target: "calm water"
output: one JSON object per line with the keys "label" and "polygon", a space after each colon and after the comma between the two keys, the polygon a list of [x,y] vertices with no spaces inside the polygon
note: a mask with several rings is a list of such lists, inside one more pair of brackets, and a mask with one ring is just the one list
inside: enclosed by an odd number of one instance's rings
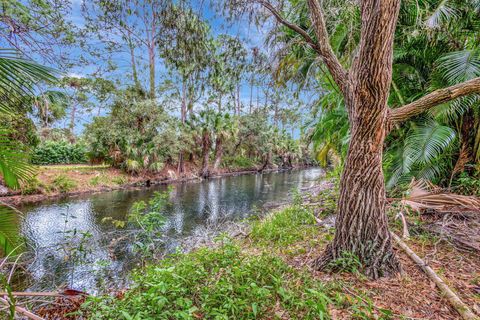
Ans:
{"label": "calm water", "polygon": [[[95,293],[105,283],[117,283],[120,287],[129,270],[135,266],[136,261],[128,249],[129,245],[124,239],[129,231],[115,228],[111,222],[102,221],[106,216],[118,220],[125,220],[125,215],[135,201],[148,200],[154,192],[167,190],[167,186],[157,186],[147,189],[114,191],[77,198],[44,203],[22,208],[26,214],[21,229],[35,258],[28,267],[32,277],[23,281],[23,286],[33,290],[46,290],[66,286]],[[173,190],[170,195],[171,206],[165,214],[167,221],[163,229],[166,239],[165,251],[173,251],[181,239],[203,230],[205,226],[228,220],[247,218],[257,208],[261,208],[267,204],[288,201],[292,190],[310,186],[320,179],[323,170],[315,168],[304,170],[228,177],[199,182],[191,182],[173,185]]]}

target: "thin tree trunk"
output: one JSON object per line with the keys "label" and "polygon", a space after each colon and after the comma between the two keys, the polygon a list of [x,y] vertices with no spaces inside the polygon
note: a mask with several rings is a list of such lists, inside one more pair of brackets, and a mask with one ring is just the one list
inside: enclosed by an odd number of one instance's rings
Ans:
{"label": "thin tree trunk", "polygon": [[135,58],[135,53],[134,49],[135,49],[133,42],[132,43],[130,32],[129,34],[129,38],[127,39],[130,52],[131,63],[133,80],[135,86],[138,91],[142,88],[141,87],[138,77]]}
{"label": "thin tree trunk", "polygon": [[70,119],[69,130],[72,137],[74,136],[74,131],[76,115],[77,106],[75,103],[72,105],[72,109],[70,115]]}
{"label": "thin tree trunk", "polygon": [[155,45],[153,41],[149,44],[148,48],[149,62],[149,74],[150,88],[149,95],[151,99],[155,99]]}
{"label": "thin tree trunk", "polygon": [[240,116],[241,114],[241,109],[242,105],[241,107],[240,92],[240,85],[237,85],[236,96],[237,94],[237,115]]}
{"label": "thin tree trunk", "polygon": [[222,139],[217,138],[216,141],[215,158],[213,168],[214,172],[218,172],[217,171],[220,166],[223,154],[223,143]]}
{"label": "thin tree trunk", "polygon": [[250,83],[250,99],[249,110],[249,114],[251,114],[253,109],[253,90],[254,82],[254,78],[253,71],[251,76]]}
{"label": "thin tree trunk", "polygon": [[[182,84],[182,88],[181,109],[181,120],[183,126],[186,122],[187,108],[186,86],[186,79],[183,79]],[[184,162],[183,151],[180,151],[179,156],[178,162],[178,166],[177,170],[179,174],[183,173],[185,170],[184,166]]]}
{"label": "thin tree trunk", "polygon": [[271,164],[272,152],[270,151],[269,150],[265,158],[264,163],[260,170],[258,171],[261,172],[268,168]]}
{"label": "thin tree trunk", "polygon": [[204,179],[209,177],[209,155],[211,144],[209,133],[207,130],[205,130],[202,137],[202,168],[201,175]]}

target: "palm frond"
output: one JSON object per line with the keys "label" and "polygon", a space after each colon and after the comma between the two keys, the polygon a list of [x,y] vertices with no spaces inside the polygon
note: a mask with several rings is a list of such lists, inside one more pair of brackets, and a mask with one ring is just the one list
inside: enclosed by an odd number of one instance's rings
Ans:
{"label": "palm frond", "polygon": [[424,164],[431,163],[444,152],[444,150],[450,146],[456,140],[456,132],[451,128],[435,122],[431,122],[417,126],[406,139],[406,147],[405,154],[414,161]]}
{"label": "palm frond", "polygon": [[440,2],[440,3],[425,21],[427,28],[434,29],[439,29],[442,25],[447,23],[454,19],[458,17],[458,10],[447,0],[445,0]]}
{"label": "palm frond", "polygon": [[13,111],[11,107],[19,97],[26,96],[34,96],[34,85],[42,82],[53,83],[56,79],[54,69],[40,65],[32,61],[24,59],[18,55],[18,52],[14,50],[0,48],[0,112],[8,112]]}
{"label": "palm frond", "polygon": [[453,122],[461,117],[467,111],[472,108],[478,107],[480,104],[480,95],[469,95],[471,96],[466,96],[447,103],[442,104],[432,108],[429,112],[433,117],[439,121],[446,123],[447,122]]}
{"label": "palm frond", "polygon": [[456,139],[456,133],[452,128],[440,124],[436,122],[427,120],[426,122],[414,126],[408,134],[403,143],[388,151],[386,157],[393,159],[389,171],[389,177],[386,187],[390,189],[399,184],[408,183],[412,177],[429,179],[427,180],[433,180],[446,170],[447,162],[443,157],[446,151],[453,146]]}
{"label": "palm frond", "polygon": [[13,142],[8,136],[9,132],[8,129],[0,128],[0,174],[3,178],[5,185],[13,189],[16,189],[20,187],[20,182],[26,182],[35,174],[35,168],[29,162],[28,152],[17,142]]}
{"label": "palm frond", "polygon": [[20,243],[21,238],[19,234],[18,225],[19,214],[10,208],[6,206],[0,205],[0,256],[4,255],[5,256],[11,254],[12,252]]}
{"label": "palm frond", "polygon": [[480,76],[480,48],[475,49],[457,51],[446,54],[438,60],[438,68],[446,82],[450,84],[455,84],[478,77]]}

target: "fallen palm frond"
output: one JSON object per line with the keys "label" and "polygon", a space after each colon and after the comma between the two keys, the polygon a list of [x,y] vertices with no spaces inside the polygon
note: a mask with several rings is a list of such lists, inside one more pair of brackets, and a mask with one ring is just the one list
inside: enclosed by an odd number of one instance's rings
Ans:
{"label": "fallen palm frond", "polygon": [[415,180],[411,182],[409,194],[401,200],[401,203],[420,213],[425,210],[432,210],[441,213],[480,213],[480,198],[473,196],[467,196],[446,192],[440,188],[424,180]]}
{"label": "fallen palm frond", "polygon": [[425,221],[420,227],[435,234],[444,240],[451,241],[459,249],[471,251],[480,251],[480,218],[480,198],[473,196],[466,196],[448,192],[424,180],[412,181],[408,195],[400,200],[401,205],[405,212],[408,212],[408,208],[420,214]]}

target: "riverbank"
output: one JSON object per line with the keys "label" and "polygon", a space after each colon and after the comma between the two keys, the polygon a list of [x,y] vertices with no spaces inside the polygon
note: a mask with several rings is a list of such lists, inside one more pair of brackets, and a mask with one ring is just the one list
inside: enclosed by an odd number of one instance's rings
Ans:
{"label": "riverbank", "polygon": [[[39,167],[35,179],[21,191],[10,191],[6,196],[0,196],[0,201],[6,204],[16,206],[24,204],[28,204],[37,203],[48,200],[52,200],[124,189],[131,189],[142,188],[160,184],[172,184],[204,179],[195,173],[199,171],[197,167],[190,164],[186,164],[186,170],[181,176],[177,175],[175,167],[166,167],[161,172],[155,173],[129,174],[119,169],[104,165],[67,165],[45,166]],[[247,174],[255,174],[259,172],[260,167],[253,167],[251,168],[223,168],[209,178],[211,179],[229,176]],[[272,168],[262,170],[261,172],[274,172],[286,169]],[[300,169],[308,167],[297,165],[290,169]]]}
{"label": "riverbank", "polygon": [[[333,236],[333,216],[338,187],[335,182],[322,180],[322,182],[302,189],[293,195],[293,202],[271,210],[266,214],[212,229],[206,228],[181,243],[184,250],[165,259],[152,262],[134,272],[128,286],[120,290],[108,290],[106,295],[74,299],[61,297],[52,305],[41,308],[29,305],[30,309],[47,319],[228,319],[436,319],[459,319],[459,315],[420,269],[398,246],[395,251],[403,266],[403,273],[395,277],[371,281],[361,274],[362,267],[354,257],[346,257],[335,262],[335,268],[340,268],[341,273],[319,272],[311,268],[313,260],[320,255]],[[441,240],[421,227],[428,222],[417,215],[408,215],[407,219],[410,226],[410,239],[404,241],[431,266],[474,312],[480,313],[480,256],[476,253],[460,251],[449,241]],[[389,213],[390,227],[393,232],[401,235],[402,227],[393,210]],[[71,311],[77,316],[69,317],[64,315]],[[115,288],[116,281],[109,284]]]}
{"label": "riverbank", "polygon": [[[333,230],[325,220],[333,208],[327,192],[326,201],[320,201],[315,207],[297,202],[290,206],[272,211],[266,218],[250,223],[250,227],[235,238],[227,237],[217,238],[216,244],[201,248],[186,254],[179,254],[138,271],[133,277],[133,284],[129,289],[106,296],[88,298],[82,309],[82,317],[86,319],[167,319],[172,318],[209,319],[221,316],[226,318],[249,319],[456,319],[460,317],[420,269],[404,252],[396,248],[396,253],[402,263],[404,272],[396,277],[371,281],[361,274],[361,265],[353,258],[341,260],[334,266],[343,270],[339,273],[319,272],[311,268],[313,260],[321,254],[326,244],[333,238]],[[429,234],[415,232],[407,243],[419,255],[451,286],[465,303],[478,312],[479,301],[480,257],[472,253],[460,252],[448,242],[443,242]],[[394,232],[400,233],[400,226],[391,219]]]}

